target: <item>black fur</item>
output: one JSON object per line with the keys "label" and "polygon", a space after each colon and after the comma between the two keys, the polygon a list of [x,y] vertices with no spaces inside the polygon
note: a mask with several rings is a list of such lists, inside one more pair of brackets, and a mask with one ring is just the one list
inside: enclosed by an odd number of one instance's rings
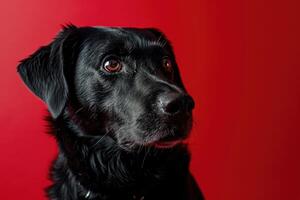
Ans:
{"label": "black fur", "polygon": [[[199,200],[203,199],[202,195],[188,169],[190,157],[186,146],[183,142],[190,132],[192,121],[191,112],[194,106],[193,100],[187,93],[182,83],[171,45],[163,34],[155,29],[87,27],[78,28],[72,25],[64,28],[50,44],[41,48],[28,58],[23,60],[18,67],[18,72],[29,89],[46,103],[51,114],[48,118],[51,128],[50,133],[54,135],[59,146],[59,155],[52,165],[51,174],[53,185],[48,188],[47,192],[50,199],[55,200],[71,200],[84,199],[107,200],[129,200],[133,199],[158,200],[172,199],[177,200]],[[103,67],[108,60],[113,60],[118,62],[122,68],[116,72],[110,73]]]}

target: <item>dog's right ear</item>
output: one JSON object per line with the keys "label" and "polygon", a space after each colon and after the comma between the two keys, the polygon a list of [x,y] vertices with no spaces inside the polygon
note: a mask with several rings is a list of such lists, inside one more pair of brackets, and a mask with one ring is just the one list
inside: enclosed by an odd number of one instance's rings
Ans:
{"label": "dog's right ear", "polygon": [[46,46],[42,47],[26,59],[22,60],[18,67],[18,72],[24,82],[31,91],[46,103],[50,112],[54,118],[57,118],[62,112],[66,104],[68,96],[68,88],[66,78],[65,80],[64,70],[67,60],[69,60],[66,49],[66,42],[68,38],[75,29],[78,29],[74,26],[67,26],[61,31],[53,42]]}

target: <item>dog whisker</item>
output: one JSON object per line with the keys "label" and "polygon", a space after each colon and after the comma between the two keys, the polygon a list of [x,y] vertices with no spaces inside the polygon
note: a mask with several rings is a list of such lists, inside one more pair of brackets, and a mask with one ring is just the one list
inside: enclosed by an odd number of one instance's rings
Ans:
{"label": "dog whisker", "polygon": [[[151,148],[145,148],[145,150],[144,157],[142,161],[141,168],[144,168],[145,161],[148,153],[149,153],[150,149]],[[143,146],[143,145],[142,144],[142,146]]]}
{"label": "dog whisker", "polygon": [[110,133],[109,131],[107,132],[103,135],[102,136],[98,141],[97,139],[97,142],[92,145],[91,148],[95,147],[95,146],[101,142],[104,138],[105,137]]}
{"label": "dog whisker", "polygon": [[81,107],[75,111],[75,114],[77,114],[85,108],[83,106]]}

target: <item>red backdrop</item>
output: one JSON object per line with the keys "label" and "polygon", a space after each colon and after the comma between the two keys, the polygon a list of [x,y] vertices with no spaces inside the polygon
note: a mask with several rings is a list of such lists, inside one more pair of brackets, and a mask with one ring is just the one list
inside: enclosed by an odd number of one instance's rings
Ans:
{"label": "red backdrop", "polygon": [[267,200],[300,199],[300,162],[299,155],[300,129],[299,125],[300,101],[299,3],[288,0],[273,1],[269,0],[187,0],[183,1],[177,0],[160,1],[156,0],[113,1],[39,0],[12,0],[0,2],[0,59],[1,63],[0,84],[1,95],[0,102],[0,192],[0,199],[12,199],[40,200],[45,199],[43,190],[49,183],[47,179],[48,167],[57,150],[53,139],[45,134],[45,123],[42,119],[45,113],[45,105],[27,90],[17,75],[16,68],[18,61],[31,53],[41,45],[51,40],[60,28],[60,24],[71,22],[77,25],[91,25],[157,27],[163,30],[173,42],[184,81],[188,89],[196,101],[195,124],[190,142],[193,155],[191,169],[205,194],[207,200]]}

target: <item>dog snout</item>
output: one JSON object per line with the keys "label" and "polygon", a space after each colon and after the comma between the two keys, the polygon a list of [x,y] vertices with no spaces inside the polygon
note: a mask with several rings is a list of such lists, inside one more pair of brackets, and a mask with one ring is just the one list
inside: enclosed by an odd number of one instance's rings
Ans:
{"label": "dog snout", "polygon": [[195,105],[194,101],[190,95],[173,92],[171,92],[169,93],[163,94],[158,97],[158,103],[160,108],[163,113],[163,114],[172,115],[182,114],[184,113],[191,112],[193,109]]}

